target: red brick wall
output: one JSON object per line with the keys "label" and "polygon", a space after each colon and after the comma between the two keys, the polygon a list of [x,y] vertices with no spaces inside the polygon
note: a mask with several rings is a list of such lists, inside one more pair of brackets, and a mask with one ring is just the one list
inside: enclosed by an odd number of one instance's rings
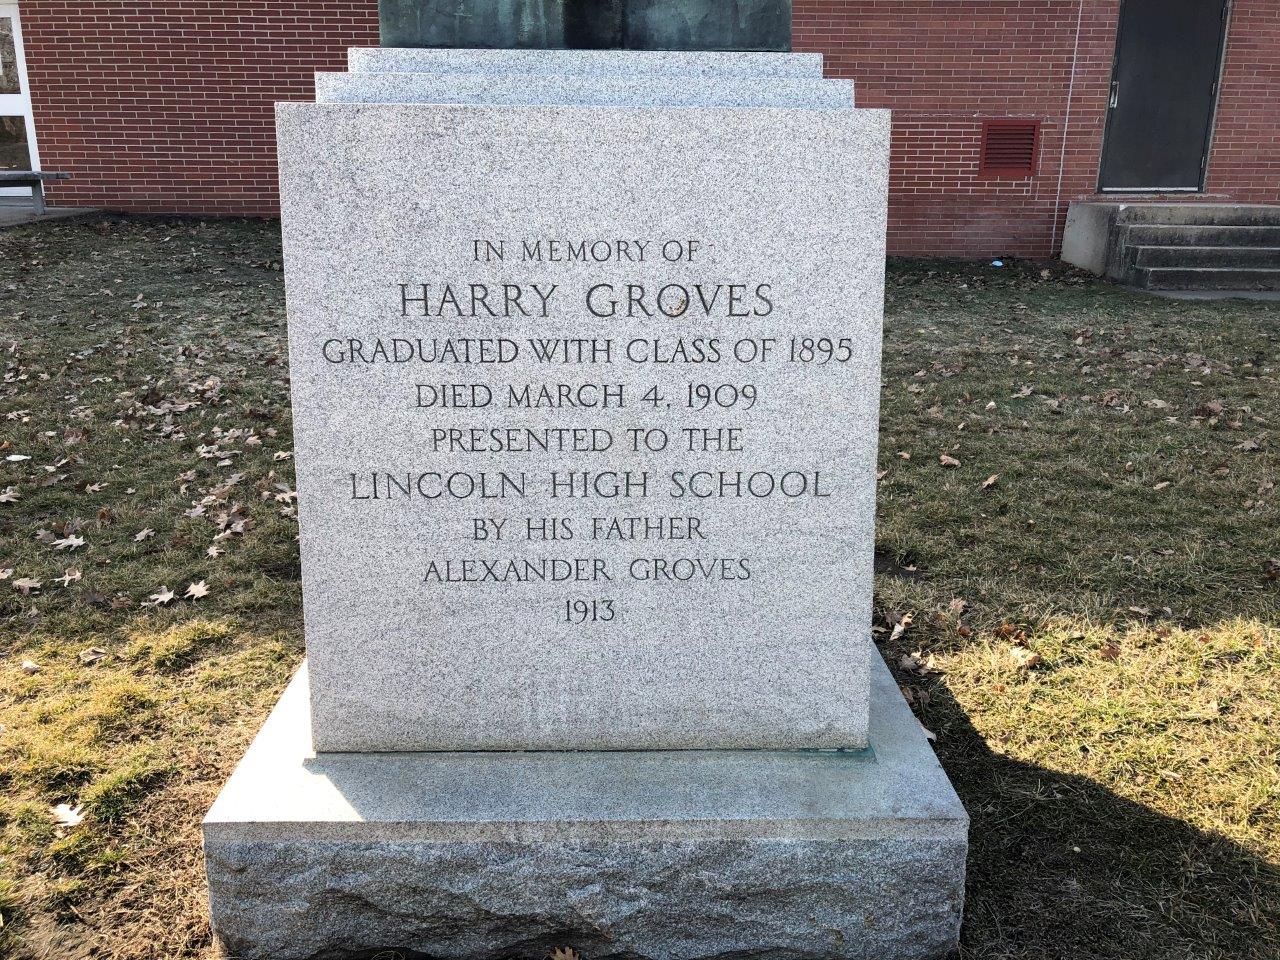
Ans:
{"label": "red brick wall", "polygon": [[[1045,257],[1057,250],[1068,201],[1094,195],[1120,0],[795,0],[795,47],[826,53],[829,75],[855,79],[859,104],[894,109],[889,241],[894,254]],[[53,202],[131,210],[271,214],[276,210],[272,104],[277,100],[310,99],[316,69],[343,69],[346,46],[377,44],[376,0],[22,0],[21,8],[41,156],[46,169],[69,170],[74,180],[51,189]],[[1280,202],[1280,4],[1276,0],[1235,0],[1205,199]],[[979,134],[984,117],[1034,117],[1042,122],[1038,171],[1032,178],[994,179],[978,176]]]}
{"label": "red brick wall", "polygon": [[[795,47],[826,53],[829,76],[854,78],[859,106],[891,107],[894,113],[891,165],[890,241],[894,253],[976,255],[1016,252],[1047,254],[1051,244],[1063,125],[1072,66],[1077,17],[1077,3],[1060,0],[985,0],[960,3],[953,0],[795,0]],[[978,162],[982,120],[993,116],[1041,119],[1040,154],[1037,175],[1019,179],[979,177]]]}
{"label": "red brick wall", "polygon": [[[891,107],[894,111],[889,234],[890,252],[909,255],[992,256],[1003,254],[1045,257],[1058,250],[1068,201],[1095,196],[1120,0],[794,0],[795,48],[826,53],[829,76],[854,78],[858,105]],[[1280,202],[1280,6],[1275,0],[1234,0],[1215,132],[1204,196],[1164,195],[1150,199]],[[1022,179],[991,179],[978,176],[981,120],[1008,116],[1042,121],[1038,173]]]}
{"label": "red brick wall", "polygon": [[313,98],[315,70],[344,70],[346,47],[378,44],[377,0],[21,0],[20,8],[42,165],[45,169],[71,171],[73,179],[50,189],[51,203],[129,210],[275,215],[277,209],[273,103]]}
{"label": "red brick wall", "polygon": [[1250,202],[1280,202],[1280,3],[1275,0],[1235,0],[1232,9],[1213,142],[1209,160],[1206,190]]}

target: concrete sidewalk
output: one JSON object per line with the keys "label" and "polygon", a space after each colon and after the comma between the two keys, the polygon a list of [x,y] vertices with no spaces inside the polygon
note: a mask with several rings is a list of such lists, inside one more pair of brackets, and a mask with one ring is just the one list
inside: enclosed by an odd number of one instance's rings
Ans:
{"label": "concrete sidewalk", "polygon": [[43,215],[35,216],[32,202],[28,197],[14,196],[0,197],[0,228],[25,225],[33,223],[83,216],[99,212],[97,208],[48,207]]}

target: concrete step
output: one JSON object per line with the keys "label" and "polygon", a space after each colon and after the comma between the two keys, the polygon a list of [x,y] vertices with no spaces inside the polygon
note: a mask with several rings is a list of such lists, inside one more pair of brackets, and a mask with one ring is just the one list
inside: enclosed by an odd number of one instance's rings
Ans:
{"label": "concrete step", "polygon": [[1175,245],[1161,246],[1141,245],[1131,247],[1134,267],[1170,267],[1197,268],[1201,267],[1254,269],[1263,268],[1280,270],[1280,246],[1181,246]]}
{"label": "concrete step", "polygon": [[1137,267],[1132,272],[1132,284],[1140,289],[1161,290],[1229,290],[1252,291],[1280,291],[1280,269],[1259,268],[1173,267]]}
{"label": "concrete step", "polygon": [[1118,240],[1122,245],[1183,246],[1201,247],[1216,246],[1242,246],[1253,247],[1280,246],[1280,226],[1264,226],[1159,224],[1161,225],[1135,225],[1125,226],[1120,229]]}
{"label": "concrete step", "polygon": [[1262,204],[1206,204],[1184,203],[1137,203],[1119,205],[1115,221],[1118,225],[1133,224],[1219,225],[1226,226],[1280,226],[1280,205]]}
{"label": "concrete step", "polygon": [[1117,199],[1113,201],[1083,201],[1070,204],[1061,257],[1067,262],[1114,281],[1140,287],[1169,290],[1280,290],[1280,204],[1150,203]]}

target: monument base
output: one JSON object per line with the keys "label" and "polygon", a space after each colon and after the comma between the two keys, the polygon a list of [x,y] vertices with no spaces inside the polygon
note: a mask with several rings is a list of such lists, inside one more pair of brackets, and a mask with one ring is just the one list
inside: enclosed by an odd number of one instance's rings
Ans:
{"label": "monument base", "polygon": [[879,656],[873,658],[870,748],[860,753],[747,751],[312,754],[306,668],[300,670],[203,823],[214,930],[231,957],[280,960],[363,957],[394,948],[406,957],[541,958],[554,947],[573,946],[588,960],[607,958],[940,958],[955,950],[962,912],[968,817]]}

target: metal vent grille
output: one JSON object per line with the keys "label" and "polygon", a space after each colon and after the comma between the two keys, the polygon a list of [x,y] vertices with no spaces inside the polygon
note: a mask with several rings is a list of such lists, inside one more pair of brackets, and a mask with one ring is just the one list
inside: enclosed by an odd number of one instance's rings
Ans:
{"label": "metal vent grille", "polygon": [[979,173],[998,176],[1026,177],[1036,174],[1039,136],[1039,120],[1028,120],[1001,119],[983,121]]}

